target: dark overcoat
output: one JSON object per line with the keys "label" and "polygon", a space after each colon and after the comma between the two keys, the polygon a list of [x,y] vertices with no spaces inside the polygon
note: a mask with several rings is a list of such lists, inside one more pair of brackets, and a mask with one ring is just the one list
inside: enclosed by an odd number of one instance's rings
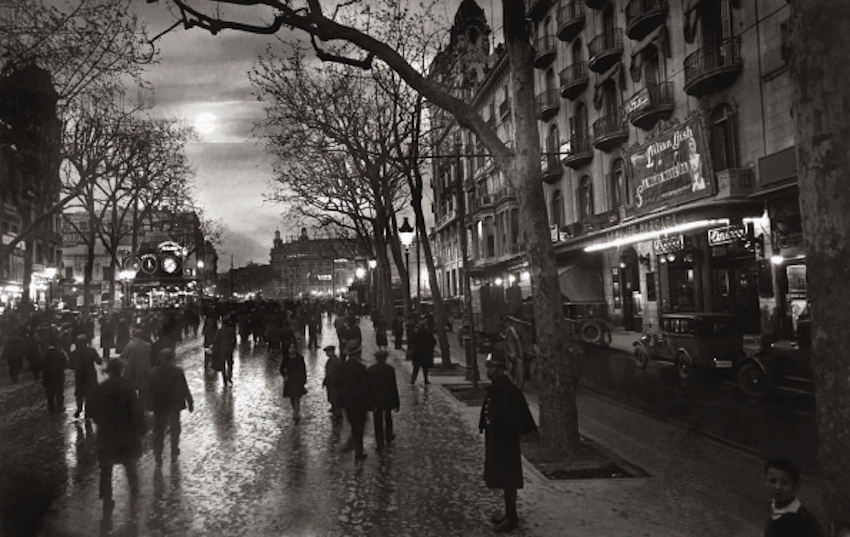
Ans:
{"label": "dark overcoat", "polygon": [[400,405],[396,376],[394,368],[385,362],[378,362],[371,366],[367,371],[367,392],[370,397],[370,408],[378,408],[384,410],[398,409]]}
{"label": "dark overcoat", "polygon": [[307,378],[305,361],[303,355],[296,353],[294,357],[287,355],[283,358],[280,368],[280,373],[284,378],[283,397],[300,397],[307,393],[306,387]]}
{"label": "dark overcoat", "polygon": [[340,370],[342,363],[339,358],[339,357],[334,354],[329,356],[325,366],[325,376],[323,383],[327,390],[327,395],[328,401],[333,407],[337,407],[339,405],[340,383]]}
{"label": "dark overcoat", "polygon": [[27,342],[21,335],[12,335],[7,337],[3,350],[3,354],[11,370],[18,370],[22,369],[24,360],[27,350]]}
{"label": "dark overcoat", "polygon": [[104,362],[94,348],[80,345],[71,353],[70,360],[71,366],[75,372],[75,396],[87,396],[97,385],[97,372],[94,364],[100,365]]}
{"label": "dark overcoat", "polygon": [[42,380],[45,391],[49,393],[57,393],[64,391],[65,370],[68,366],[68,360],[64,352],[54,345],[49,345],[44,352],[44,368]]}
{"label": "dark overcoat", "polygon": [[229,324],[224,324],[216,333],[212,347],[213,352],[212,359],[212,367],[217,371],[223,371],[225,362],[233,359],[233,355],[236,345],[236,334],[234,326]]}
{"label": "dark overcoat", "polygon": [[142,438],[145,432],[145,425],[142,407],[130,382],[120,377],[109,377],[92,392],[91,407],[93,411],[93,418],[97,426],[97,448],[98,458],[104,462],[118,462],[138,459],[142,451]]}
{"label": "dark overcoat", "polygon": [[420,326],[416,329],[411,338],[410,344],[412,348],[412,357],[413,365],[430,368],[434,366],[434,351],[436,344],[436,340],[433,334],[426,328]]}
{"label": "dark overcoat", "polygon": [[192,403],[193,399],[188,387],[183,369],[171,363],[165,362],[152,370],[150,381],[151,408],[155,414],[162,415],[180,411],[186,408],[188,403]]}
{"label": "dark overcoat", "polygon": [[339,368],[340,406],[352,412],[367,412],[369,405],[369,399],[367,393],[367,370],[364,364],[356,359],[350,359],[343,362]]}
{"label": "dark overcoat", "polygon": [[522,392],[503,374],[493,379],[482,407],[479,423],[479,430],[485,432],[485,460],[484,479],[488,488],[514,489],[523,488],[523,480],[520,443],[520,436],[534,432],[537,428]]}

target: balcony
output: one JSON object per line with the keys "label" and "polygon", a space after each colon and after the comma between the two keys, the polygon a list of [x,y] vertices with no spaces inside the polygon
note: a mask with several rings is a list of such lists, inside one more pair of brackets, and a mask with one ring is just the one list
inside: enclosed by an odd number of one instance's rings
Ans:
{"label": "balcony", "polygon": [[535,99],[536,103],[537,116],[540,121],[547,121],[553,117],[558,112],[560,105],[560,101],[559,94],[557,89],[549,89],[537,95]]}
{"label": "balcony", "polygon": [[599,10],[603,8],[608,4],[609,0],[586,0],[587,7],[592,9]]}
{"label": "balcony", "polygon": [[722,171],[716,172],[717,186],[718,186],[717,199],[738,198],[745,198],[754,192],[756,186],[754,176],[751,169],[727,169]]}
{"label": "balcony", "polygon": [[542,156],[542,178],[544,182],[551,184],[556,183],[561,180],[563,172],[563,168],[559,159],[559,155],[554,152],[549,153],[544,153]]}
{"label": "balcony", "polygon": [[566,166],[572,169],[578,169],[584,167],[593,160],[593,153],[589,138],[586,133],[576,133],[570,139],[568,154],[562,159],[562,163]]}
{"label": "balcony", "polygon": [[658,84],[651,84],[636,93],[624,104],[624,109],[631,124],[644,130],[651,130],[660,119],[669,119],[674,109],[673,93],[671,81]]}
{"label": "balcony", "polygon": [[596,149],[607,152],[626,141],[628,138],[628,130],[621,113],[602,117],[595,121],[593,125],[593,129],[594,137],[593,144]]}
{"label": "balcony", "polygon": [[591,40],[588,47],[590,56],[589,68],[595,72],[602,73],[606,71],[616,63],[621,60],[624,48],[623,43],[623,33],[622,29],[612,29],[598,35]]}
{"label": "balcony", "polygon": [[533,65],[539,69],[544,69],[552,63],[556,54],[556,40],[554,36],[546,35],[536,39],[534,49],[534,56]]}
{"label": "balcony", "polygon": [[509,255],[517,255],[525,253],[525,242],[514,243],[509,245],[507,249]]}
{"label": "balcony", "polygon": [[491,194],[494,203],[498,203],[504,200],[510,200],[515,199],[515,195],[513,191],[510,187],[504,187],[496,191]]}
{"label": "balcony", "polygon": [[604,212],[583,219],[582,225],[583,230],[588,233],[605,229],[613,226],[620,222],[617,209]]}
{"label": "balcony", "polygon": [[567,67],[560,72],[560,93],[562,97],[572,100],[576,98],[587,88],[589,81],[588,69],[586,62],[577,62]]}
{"label": "balcony", "polygon": [[453,209],[447,212],[440,217],[436,222],[436,229],[442,229],[442,228],[455,220],[457,216],[457,210]]}
{"label": "balcony", "polygon": [[740,36],[724,40],[721,43],[704,47],[689,55],[684,62],[685,79],[684,88],[685,92],[694,97],[702,97],[711,94],[732,84],[738,76],[742,70],[742,61],[740,53]]}
{"label": "balcony", "polygon": [[581,31],[585,23],[585,1],[576,0],[568,3],[560,7],[558,11],[557,18],[558,27],[557,32],[557,37],[561,40],[567,42],[572,41]]}
{"label": "balcony", "polygon": [[667,17],[669,9],[668,0],[631,0],[626,7],[625,11],[627,24],[626,29],[626,33],[629,38],[634,40],[638,40],[642,39],[664,22]]}

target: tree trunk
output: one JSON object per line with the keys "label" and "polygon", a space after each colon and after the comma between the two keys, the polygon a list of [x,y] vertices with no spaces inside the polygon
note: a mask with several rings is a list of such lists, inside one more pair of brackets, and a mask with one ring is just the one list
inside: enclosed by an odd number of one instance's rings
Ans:
{"label": "tree trunk", "polygon": [[525,3],[521,0],[503,1],[507,52],[510,63],[510,85],[516,134],[514,155],[506,160],[505,174],[512,183],[517,197],[520,219],[520,230],[526,249],[529,264],[535,316],[535,327],[538,345],[540,418],[541,439],[546,447],[553,452],[576,457],[580,451],[575,391],[577,378],[574,372],[574,352],[568,344],[566,323],[563,318],[560,287],[558,281],[554,252],[550,238],[541,176],[540,159],[541,155],[535,108],[532,64],[533,54],[525,16]]}
{"label": "tree trunk", "polygon": [[425,231],[426,225],[421,204],[421,187],[418,193],[418,199],[414,198],[412,204],[415,213],[416,227],[420,232],[421,244],[428,271],[434,312],[433,316],[441,353],[441,366],[447,368],[452,366],[449,341],[446,331],[446,317],[439,286],[437,282],[435,266],[429,240]]}
{"label": "tree trunk", "polygon": [[846,329],[850,324],[850,224],[850,191],[847,187],[847,178],[850,174],[850,104],[847,99],[847,89],[850,85],[850,34],[846,31],[849,21],[846,3],[815,0],[795,0],[791,7],[793,40],[791,65],[793,116],[796,122],[797,170],[806,257],[809,304],[812,322],[813,365],[815,376],[819,454],[831,535],[838,535],[841,530],[850,530],[850,473],[846,464],[850,446],[850,393],[847,380],[850,376],[850,335]]}

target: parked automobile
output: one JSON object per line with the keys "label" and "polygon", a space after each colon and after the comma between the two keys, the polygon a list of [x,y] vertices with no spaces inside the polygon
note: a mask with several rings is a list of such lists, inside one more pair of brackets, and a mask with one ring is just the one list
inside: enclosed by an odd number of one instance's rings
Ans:
{"label": "parked automobile", "polygon": [[640,368],[644,368],[650,360],[675,363],[679,377],[684,379],[690,378],[697,369],[725,371],[731,372],[736,370],[745,355],[743,347],[743,335],[734,316],[720,313],[678,313],[662,315],[660,331],[645,334],[633,344],[635,364]]}
{"label": "parked automobile", "polygon": [[745,395],[755,398],[764,398],[775,392],[798,394],[814,394],[814,386],[812,368],[810,319],[801,319],[798,324],[797,334],[794,339],[785,339],[776,341],[743,362],[739,370],[737,378],[739,387]]}

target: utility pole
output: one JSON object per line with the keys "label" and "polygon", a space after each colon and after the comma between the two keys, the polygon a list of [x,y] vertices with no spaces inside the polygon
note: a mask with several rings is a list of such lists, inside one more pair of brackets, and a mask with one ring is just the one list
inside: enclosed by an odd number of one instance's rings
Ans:
{"label": "utility pole", "polygon": [[234,284],[234,277],[233,258],[233,254],[231,254],[230,273],[230,297],[232,300],[235,295]]}

